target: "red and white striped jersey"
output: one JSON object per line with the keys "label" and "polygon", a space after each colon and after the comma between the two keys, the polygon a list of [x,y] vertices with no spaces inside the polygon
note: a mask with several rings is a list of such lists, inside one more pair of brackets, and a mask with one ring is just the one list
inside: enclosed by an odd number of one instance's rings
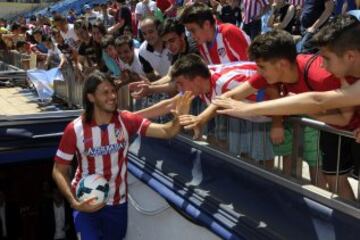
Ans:
{"label": "red and white striped jersey", "polygon": [[[211,77],[210,82],[211,86],[211,90],[208,94],[204,94],[200,95],[201,99],[209,105],[213,99],[217,96],[219,96],[228,91],[236,87],[249,80],[253,75],[257,73],[257,65],[253,62],[234,62],[234,63],[218,65],[213,65],[209,66],[211,73]],[[250,95],[247,99],[252,101],[256,101],[256,95]]]}
{"label": "red and white striped jersey", "polygon": [[289,2],[288,0],[289,4],[296,6],[298,6],[302,7],[304,3],[304,0],[289,0]]}
{"label": "red and white striped jersey", "polygon": [[267,0],[243,0],[243,23],[246,24],[253,22],[253,20],[259,19],[262,9],[267,5],[269,5],[269,1]]}
{"label": "red and white striped jersey", "polygon": [[199,49],[200,53],[205,61],[209,64],[221,64],[238,61],[248,61],[248,56],[247,52],[250,44],[250,38],[243,31],[232,24],[218,24],[215,35],[213,40],[211,44],[205,43],[199,45]]}
{"label": "red and white striped jersey", "polygon": [[110,123],[106,125],[99,126],[93,121],[87,124],[81,116],[69,123],[65,130],[55,157],[55,162],[63,164],[70,164],[75,154],[76,154],[78,165],[74,178],[71,184],[73,192],[82,178],[92,174],[101,174],[108,180],[110,188],[109,194],[108,205],[114,205],[123,203],[127,201],[127,153],[129,146],[129,137],[137,133],[144,134],[150,122],[142,117],[127,111],[121,111],[114,115]]}

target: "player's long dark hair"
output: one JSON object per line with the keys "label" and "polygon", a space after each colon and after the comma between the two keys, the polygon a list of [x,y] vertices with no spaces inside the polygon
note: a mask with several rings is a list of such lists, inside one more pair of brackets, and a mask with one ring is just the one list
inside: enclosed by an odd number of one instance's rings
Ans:
{"label": "player's long dark hair", "polygon": [[85,83],[83,89],[83,104],[84,110],[85,110],[83,114],[84,116],[85,122],[90,123],[93,118],[94,108],[94,103],[90,102],[87,95],[90,94],[94,94],[97,88],[102,82],[107,81],[114,85],[113,81],[103,73],[97,70],[96,70],[90,74],[85,81]]}

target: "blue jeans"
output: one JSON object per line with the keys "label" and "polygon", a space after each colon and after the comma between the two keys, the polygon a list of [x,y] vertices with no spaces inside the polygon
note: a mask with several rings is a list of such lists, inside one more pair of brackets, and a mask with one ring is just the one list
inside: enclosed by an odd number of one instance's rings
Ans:
{"label": "blue jeans", "polygon": [[88,213],[76,211],[73,212],[73,217],[77,234],[81,240],[120,240],[124,238],[126,234],[127,226],[127,203],[119,205],[114,205],[112,206],[108,205],[96,212],[92,213]]}
{"label": "blue jeans", "polygon": [[312,54],[317,52],[317,49],[312,45],[311,41],[314,35],[314,33],[312,33],[305,31],[301,40],[297,44],[297,52],[300,53],[308,54]]}

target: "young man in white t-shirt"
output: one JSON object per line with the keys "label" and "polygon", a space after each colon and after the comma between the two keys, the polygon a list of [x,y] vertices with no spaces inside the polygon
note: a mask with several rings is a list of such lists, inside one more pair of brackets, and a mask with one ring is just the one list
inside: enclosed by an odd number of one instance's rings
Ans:
{"label": "young man in white t-shirt", "polygon": [[54,23],[56,27],[60,32],[61,35],[66,42],[68,44],[73,48],[77,49],[79,42],[79,40],[75,32],[73,24],[68,24],[66,18],[62,16],[55,16],[54,19]]}

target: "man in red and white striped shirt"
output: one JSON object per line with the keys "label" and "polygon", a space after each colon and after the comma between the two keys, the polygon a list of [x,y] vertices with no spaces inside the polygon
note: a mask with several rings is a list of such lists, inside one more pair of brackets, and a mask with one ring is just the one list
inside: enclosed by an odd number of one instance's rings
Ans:
{"label": "man in red and white striped shirt", "polygon": [[304,0],[288,0],[289,4],[296,6],[294,7],[300,6],[298,7],[302,7],[304,3]]}
{"label": "man in red and white striped shirt", "polygon": [[[75,210],[74,219],[76,230],[82,240],[93,239],[123,239],[126,233],[127,221],[127,153],[129,146],[129,138],[137,134],[159,138],[169,138],[175,136],[180,128],[178,121],[178,114],[188,113],[192,99],[191,94],[187,93],[179,99],[176,106],[175,117],[172,122],[165,124],[154,124],[138,115],[125,111],[117,111],[117,95],[115,85],[100,72],[93,72],[85,82],[84,91],[84,114],[68,124],[65,130],[55,157],[55,163],[53,169],[53,177],[59,188]],[[82,178],[92,174],[100,174],[108,181],[110,186],[109,197],[106,203],[93,204],[94,197],[80,202],[74,195],[74,190]],[[70,185],[70,179],[69,172],[72,161],[76,154],[78,165],[75,176]]]}
{"label": "man in red and white striped shirt", "polygon": [[254,39],[257,35],[261,33],[261,17],[269,5],[269,1],[267,0],[243,0],[243,30],[249,35],[251,39]]}
{"label": "man in red and white striped shirt", "polygon": [[187,7],[186,7],[181,16],[180,20],[186,27],[188,31],[192,34],[192,38],[197,42],[200,52],[204,60],[209,64],[221,64],[238,61],[244,61],[248,60],[247,51],[248,47],[250,44],[250,40],[245,33],[234,25],[230,24],[217,24],[210,8],[201,3],[196,3]]}

